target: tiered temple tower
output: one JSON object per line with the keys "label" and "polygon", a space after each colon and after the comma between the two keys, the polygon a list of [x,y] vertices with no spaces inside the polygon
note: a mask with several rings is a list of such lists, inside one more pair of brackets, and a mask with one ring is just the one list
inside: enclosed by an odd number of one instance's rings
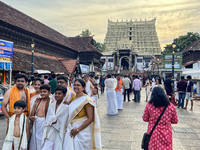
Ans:
{"label": "tiered temple tower", "polygon": [[[161,49],[156,30],[155,21],[156,23],[156,18],[153,19],[149,21],[146,21],[146,19],[143,21],[136,21],[138,20],[132,21],[133,20],[127,21],[126,19],[125,23],[123,20],[119,22],[119,21],[115,22],[108,20],[108,26],[106,36],[104,40],[104,42],[106,45],[106,51],[102,54],[105,56],[101,59],[105,59],[106,63],[103,68],[107,68],[109,70],[115,70],[116,67],[120,68],[124,67],[129,70],[133,68],[131,67],[135,67],[140,70],[141,70],[141,64],[144,68],[144,63],[149,63],[152,55],[161,55]],[[113,59],[113,65],[110,65],[111,61],[112,57]]]}

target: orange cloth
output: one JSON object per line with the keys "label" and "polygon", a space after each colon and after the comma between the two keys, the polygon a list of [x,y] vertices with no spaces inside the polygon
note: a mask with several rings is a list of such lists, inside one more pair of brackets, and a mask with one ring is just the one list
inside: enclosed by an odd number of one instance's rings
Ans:
{"label": "orange cloth", "polygon": [[36,91],[31,93],[30,94],[30,99],[36,95]]}
{"label": "orange cloth", "polygon": [[[19,100],[20,100],[20,94],[18,88],[17,89],[16,85],[12,87],[10,91],[10,96],[9,105],[9,109],[8,113],[10,116],[11,117],[14,113],[14,103]],[[30,94],[27,88],[25,86],[24,88],[26,95],[27,109],[28,110],[23,113],[28,117],[30,113]]]}
{"label": "orange cloth", "polygon": [[117,80],[117,88],[116,86],[115,91],[119,90],[121,93],[121,81],[123,80],[119,79],[121,80]]}

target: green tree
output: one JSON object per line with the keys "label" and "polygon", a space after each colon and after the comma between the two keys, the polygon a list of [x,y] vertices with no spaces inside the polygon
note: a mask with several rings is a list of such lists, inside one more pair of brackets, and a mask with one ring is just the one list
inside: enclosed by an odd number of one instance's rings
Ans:
{"label": "green tree", "polygon": [[91,31],[88,30],[90,29],[85,29],[85,31],[81,31],[83,32],[79,35],[82,37],[89,36],[91,36]]}
{"label": "green tree", "polygon": [[[100,52],[104,52],[106,48],[105,44],[100,42],[97,42],[94,38],[93,40],[93,44]],[[81,31],[83,32],[81,34],[76,36],[76,37],[80,37],[91,36],[92,32],[91,34],[91,30],[90,32],[89,29],[85,29],[85,31]]]}
{"label": "green tree", "polygon": [[[200,37],[199,33],[188,32],[187,35],[183,35],[178,37],[179,38],[174,39],[174,41],[175,41],[177,45],[175,49],[175,51],[179,51],[177,50],[181,51],[187,46],[191,44],[197,40],[200,39]],[[164,47],[165,49],[165,51],[171,53],[173,51],[172,46],[172,44],[168,44]]]}

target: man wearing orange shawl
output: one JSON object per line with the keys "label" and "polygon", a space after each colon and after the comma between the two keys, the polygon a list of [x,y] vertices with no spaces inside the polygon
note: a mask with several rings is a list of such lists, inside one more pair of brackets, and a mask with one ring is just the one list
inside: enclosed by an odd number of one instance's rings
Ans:
{"label": "man wearing orange shawl", "polygon": [[120,77],[120,75],[118,75],[117,81],[117,85],[115,90],[116,92],[117,105],[117,109],[122,110],[123,108],[123,100],[124,90],[123,90],[125,87],[125,83],[124,82]]}
{"label": "man wearing orange shawl", "polygon": [[[10,118],[14,113],[14,103],[19,100],[22,100],[26,102],[27,103],[27,107],[25,112],[23,113],[28,117],[30,113],[30,94],[28,90],[25,86],[26,82],[27,82],[28,78],[25,74],[17,74],[16,78],[15,79],[16,85],[14,86],[5,93],[2,104],[1,108],[4,115],[8,120],[7,119],[7,124],[8,126],[8,121]],[[7,112],[7,106],[9,103],[9,109]]]}

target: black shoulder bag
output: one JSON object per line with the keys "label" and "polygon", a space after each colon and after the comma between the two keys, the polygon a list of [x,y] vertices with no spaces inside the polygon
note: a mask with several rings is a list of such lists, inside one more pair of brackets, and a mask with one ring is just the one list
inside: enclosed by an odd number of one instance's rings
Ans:
{"label": "black shoulder bag", "polygon": [[167,107],[167,105],[163,110],[157,121],[152,129],[150,134],[146,133],[148,132],[144,133],[142,141],[141,148],[145,150],[148,150],[148,146],[149,144],[150,138],[153,132],[161,118],[165,111]]}

